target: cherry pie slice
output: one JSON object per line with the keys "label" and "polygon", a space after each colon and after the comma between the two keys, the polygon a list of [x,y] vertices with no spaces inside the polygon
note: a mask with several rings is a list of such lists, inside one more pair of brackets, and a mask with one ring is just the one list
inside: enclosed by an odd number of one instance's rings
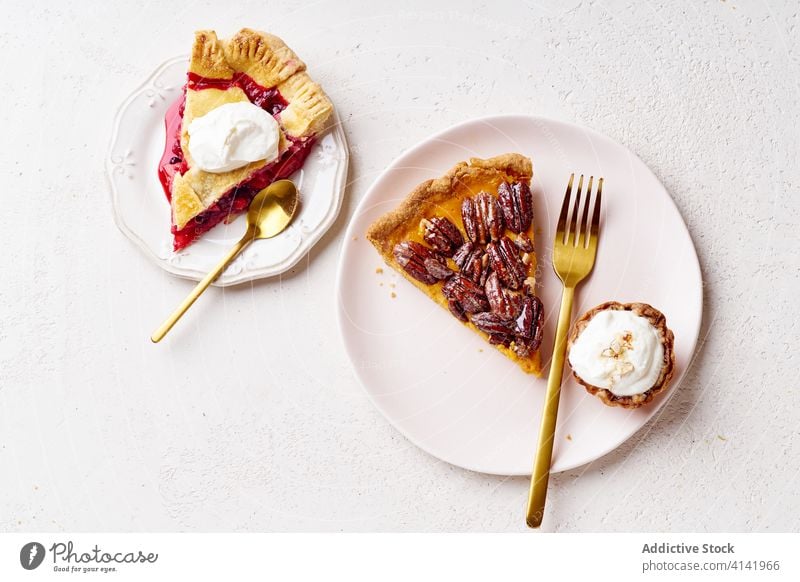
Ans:
{"label": "cherry pie slice", "polygon": [[[219,40],[213,30],[196,31],[184,93],[166,114],[167,143],[159,168],[159,177],[172,210],[173,248],[180,250],[222,221],[227,220],[246,209],[257,192],[276,180],[287,178],[302,166],[318,136],[325,128],[333,113],[332,104],[321,88],[305,72],[305,64],[282,40],[272,35],[248,29],[243,29],[228,40]],[[188,128],[193,121],[224,105],[247,101],[268,112],[279,124],[278,156],[272,161],[254,161],[232,170],[212,173],[199,168],[190,155]]]}

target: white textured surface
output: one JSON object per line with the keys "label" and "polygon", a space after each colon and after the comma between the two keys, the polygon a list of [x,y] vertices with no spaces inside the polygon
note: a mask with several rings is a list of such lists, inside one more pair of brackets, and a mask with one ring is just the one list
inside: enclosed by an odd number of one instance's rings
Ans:
{"label": "white textured surface", "polygon": [[[222,7],[218,2],[166,10],[159,2],[117,7],[103,1],[48,8],[20,2],[3,13],[0,69],[0,175],[4,176],[0,312],[0,530],[522,530],[527,482],[468,473],[433,459],[404,440],[368,402],[339,346],[333,307],[334,272],[344,224],[371,180],[397,154],[428,134],[468,117],[503,112],[530,112],[586,124],[637,151],[671,191],[694,236],[706,280],[706,312],[700,350],[680,390],[658,418],[616,452],[552,480],[547,530],[691,530],[782,531],[800,529],[800,445],[797,380],[800,184],[798,127],[800,35],[798,9],[773,2],[664,3],[584,2],[460,4],[318,2],[305,7],[262,1]],[[193,29],[209,26],[228,34],[242,25],[268,29],[288,39],[335,100],[352,146],[351,189],[338,223],[296,270],[278,279],[208,292],[162,346],[146,340],[153,327],[191,287],[153,267],[113,225],[102,168],[114,111],[123,98],[164,59],[187,50]]]}

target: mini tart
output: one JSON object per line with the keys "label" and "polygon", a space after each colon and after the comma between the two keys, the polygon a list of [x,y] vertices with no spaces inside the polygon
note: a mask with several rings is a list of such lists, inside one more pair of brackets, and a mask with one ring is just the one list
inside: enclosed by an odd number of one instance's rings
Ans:
{"label": "mini tart", "polygon": [[569,353],[575,341],[594,316],[601,312],[608,310],[624,310],[629,311],[648,320],[656,330],[664,349],[661,371],[654,385],[644,393],[627,396],[618,396],[607,389],[595,386],[585,381],[572,369],[572,375],[577,382],[585,387],[587,391],[597,396],[608,406],[618,406],[630,409],[637,408],[652,401],[655,396],[667,388],[674,374],[675,361],[673,332],[667,327],[665,315],[647,303],[621,303],[610,301],[597,306],[584,314],[575,322],[568,338],[567,349],[567,362],[569,362]]}
{"label": "mini tart", "polygon": [[[487,193],[497,199],[499,189],[510,184],[523,184],[529,200],[531,196],[529,186],[533,171],[530,159],[514,152],[487,159],[474,158],[457,164],[441,177],[423,182],[410,193],[396,209],[378,218],[368,229],[366,237],[376,248],[385,262],[438,304],[452,313],[465,325],[486,339],[527,373],[541,375],[541,362],[539,350],[543,320],[541,301],[534,295],[536,263],[533,242],[532,205],[530,211],[529,224],[521,234],[505,229],[502,233],[512,242],[521,236],[528,237],[529,249],[525,254],[525,285],[518,288],[513,294],[528,297],[536,302],[532,316],[540,327],[534,328],[533,339],[513,338],[509,335],[487,333],[476,326],[474,316],[486,317],[486,313],[456,314],[443,289],[454,276],[464,273],[451,255],[446,254],[444,260],[453,273],[451,277],[431,283],[426,283],[415,278],[399,263],[395,250],[398,244],[407,241],[427,246],[423,225],[424,221],[446,219],[457,228],[465,243],[469,243],[470,237],[462,219],[462,205],[466,199]],[[475,281],[479,287],[485,288],[485,281]],[[488,249],[488,243],[476,244],[481,248]]]}
{"label": "mini tart", "polygon": [[[288,177],[302,166],[319,133],[323,131],[332,116],[333,106],[318,84],[312,81],[302,60],[279,37],[245,28],[229,39],[218,39],[214,30],[196,31],[183,95],[166,114],[167,143],[159,167],[159,177],[171,206],[174,250],[182,249],[218,223],[246,210],[256,193],[274,181]],[[223,105],[242,101],[252,103],[270,113],[279,124],[281,132],[278,158],[272,162],[258,161],[227,172],[215,173],[206,172],[195,166],[189,152],[188,126],[192,121]]]}

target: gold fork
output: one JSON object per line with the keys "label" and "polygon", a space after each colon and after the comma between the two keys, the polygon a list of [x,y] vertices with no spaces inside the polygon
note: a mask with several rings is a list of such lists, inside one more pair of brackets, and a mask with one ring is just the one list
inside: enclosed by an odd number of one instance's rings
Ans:
{"label": "gold fork", "polygon": [[588,220],[594,177],[590,175],[581,222],[578,221],[584,178],[582,174],[579,179],[571,219],[567,220],[575,175],[571,174],[562,205],[553,248],[553,267],[563,286],[563,291],[541,425],[538,447],[532,474],[526,520],[528,527],[537,528],[542,522],[548,486],[566,346],[575,288],[592,270],[595,260],[598,238],[603,178],[598,179],[591,224]]}

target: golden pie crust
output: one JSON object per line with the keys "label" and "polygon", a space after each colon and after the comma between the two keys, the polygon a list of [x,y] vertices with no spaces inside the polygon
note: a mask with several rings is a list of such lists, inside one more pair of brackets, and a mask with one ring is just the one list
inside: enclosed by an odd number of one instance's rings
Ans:
{"label": "golden pie crust", "polygon": [[[213,30],[196,31],[188,71],[206,79],[232,79],[236,73],[245,73],[265,89],[276,88],[288,105],[276,117],[282,131],[279,152],[284,153],[290,143],[289,138],[302,139],[311,137],[322,131],[332,116],[333,106],[321,87],[312,80],[305,71],[306,65],[279,37],[245,28],[227,40],[220,40]],[[266,164],[263,160],[228,172],[208,173],[193,166],[188,147],[189,138],[187,128],[193,120],[224,104],[249,100],[247,96],[239,87],[234,86],[225,89],[207,88],[195,91],[187,87],[181,134],[181,147],[189,169],[182,175],[176,174],[173,181],[171,198],[173,221],[178,230]]]}
{"label": "golden pie crust", "polygon": [[[461,214],[461,203],[465,198],[474,196],[485,190],[495,195],[501,182],[523,182],[529,184],[533,174],[531,159],[516,153],[509,153],[487,159],[473,158],[457,164],[441,177],[423,182],[404,199],[397,208],[377,219],[367,230],[366,237],[376,248],[386,263],[397,271],[424,293],[449,312],[447,300],[441,292],[442,282],[427,285],[410,276],[397,262],[393,253],[394,246],[402,241],[409,240],[425,244],[418,225],[422,219],[437,216],[446,217],[463,232]],[[542,368],[539,348],[527,357],[521,358],[510,348],[500,345],[495,345],[501,352],[520,366],[525,372],[541,375]],[[531,252],[528,274],[531,279],[536,271],[535,252]],[[488,340],[488,335],[469,322],[460,322],[468,327]],[[534,242],[533,224],[526,234]],[[515,235],[507,231],[506,235],[513,239]]]}
{"label": "golden pie crust", "polygon": [[667,327],[665,316],[658,310],[646,303],[621,303],[610,301],[597,306],[583,314],[574,324],[568,338],[567,351],[567,362],[569,362],[568,356],[574,342],[578,336],[586,327],[591,319],[600,312],[608,310],[627,310],[647,319],[654,326],[658,333],[664,348],[664,354],[661,372],[654,386],[644,393],[630,396],[618,396],[606,389],[591,385],[581,378],[572,369],[572,374],[576,381],[585,387],[587,391],[597,396],[608,406],[618,406],[630,409],[639,407],[652,401],[656,395],[667,389],[673,377],[675,368],[674,337],[673,332]]}

